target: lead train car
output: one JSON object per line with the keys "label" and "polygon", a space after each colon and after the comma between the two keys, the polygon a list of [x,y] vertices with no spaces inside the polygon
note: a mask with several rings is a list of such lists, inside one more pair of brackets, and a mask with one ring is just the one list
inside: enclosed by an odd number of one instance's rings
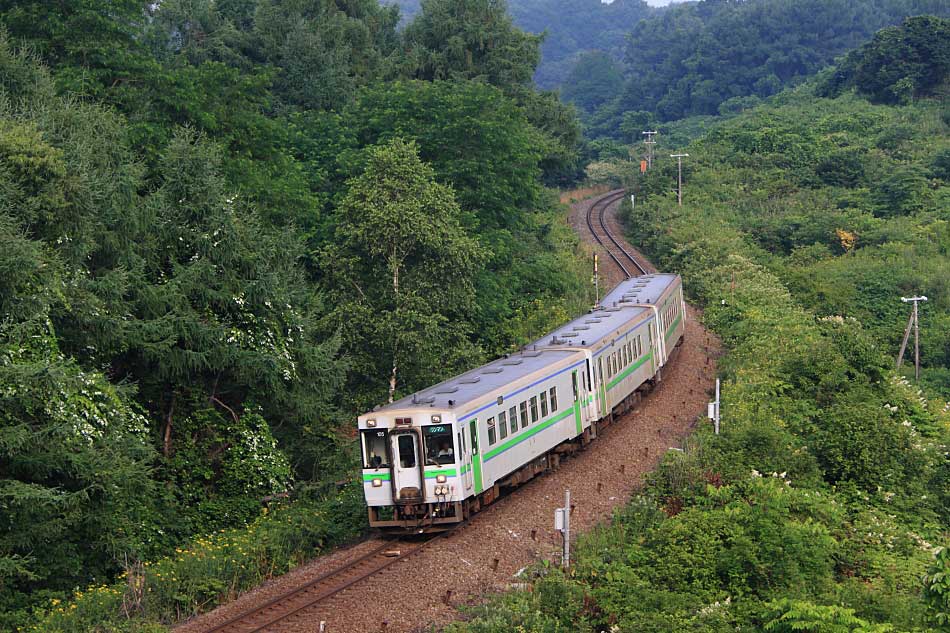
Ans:
{"label": "lead train car", "polygon": [[371,526],[416,531],[444,529],[467,518],[483,504],[492,503],[503,486],[516,486],[555,463],[562,452],[569,451],[595,438],[598,426],[610,420],[614,410],[629,405],[640,386],[657,381],[672,349],[681,341],[685,331],[685,307],[679,275],[654,274],[628,279],[612,290],[599,306],[518,352],[497,360],[358,417],[362,456],[362,478]]}

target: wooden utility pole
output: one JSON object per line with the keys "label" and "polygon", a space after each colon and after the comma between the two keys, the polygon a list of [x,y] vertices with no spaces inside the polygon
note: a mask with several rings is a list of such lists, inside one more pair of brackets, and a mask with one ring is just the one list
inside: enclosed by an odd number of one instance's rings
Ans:
{"label": "wooden utility pole", "polygon": [[659,132],[655,131],[643,131],[642,134],[646,136],[646,140],[644,142],[647,147],[647,157],[646,155],[648,169],[651,169],[654,155],[654,147],[656,143],[654,136]]}
{"label": "wooden utility pole", "polygon": [[673,154],[669,156],[677,158],[678,166],[678,187],[677,191],[678,195],[678,205],[682,207],[682,158],[690,156],[688,153],[684,153],[680,154]]}
{"label": "wooden utility pole", "polygon": [[896,362],[896,369],[900,369],[908,341],[911,329],[913,326],[915,335],[915,381],[919,382],[920,357],[919,354],[919,311],[918,306],[919,302],[928,300],[926,296],[915,296],[913,297],[901,297],[901,301],[905,303],[913,303],[913,308],[905,331]]}

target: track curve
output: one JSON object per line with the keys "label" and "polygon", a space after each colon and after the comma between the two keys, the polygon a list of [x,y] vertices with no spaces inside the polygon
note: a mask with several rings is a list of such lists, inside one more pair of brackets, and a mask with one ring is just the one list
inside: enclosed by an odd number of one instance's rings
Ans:
{"label": "track curve", "polygon": [[350,587],[417,553],[448,532],[429,537],[424,541],[397,540],[385,543],[367,553],[300,586],[277,596],[266,602],[230,618],[211,628],[205,629],[205,633],[257,633],[294,617],[299,613],[333,597]]}
{"label": "track curve", "polygon": [[615,190],[601,196],[587,209],[586,220],[588,228],[595,240],[607,253],[627,278],[648,273],[646,269],[621,243],[611,232],[608,228],[604,218],[607,209],[614,203],[622,199],[625,194],[625,190]]}

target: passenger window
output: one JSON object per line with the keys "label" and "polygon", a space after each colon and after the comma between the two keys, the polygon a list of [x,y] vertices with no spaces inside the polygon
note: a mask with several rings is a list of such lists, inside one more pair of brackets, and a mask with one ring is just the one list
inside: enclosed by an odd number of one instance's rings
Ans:
{"label": "passenger window", "polygon": [[398,441],[398,449],[401,468],[412,468],[416,466],[416,456],[414,435],[404,434],[399,436]]}
{"label": "passenger window", "polygon": [[[577,373],[573,371],[572,376],[572,386],[573,398],[574,402],[578,402],[578,394]],[[552,392],[553,394],[553,389]]]}
{"label": "passenger window", "polygon": [[487,421],[488,427],[488,441],[489,445],[493,445],[496,441],[495,417],[489,417]]}
{"label": "passenger window", "polygon": [[500,412],[498,416],[498,427],[500,439],[505,439],[508,433],[507,420],[507,414],[504,412]]}
{"label": "passenger window", "polygon": [[511,434],[514,435],[518,430],[517,410],[514,406],[509,409],[509,417]]}
{"label": "passenger window", "polygon": [[556,411],[558,407],[557,402],[557,398],[556,387],[552,387],[550,390],[550,398],[551,410],[552,412]]}
{"label": "passenger window", "polygon": [[538,399],[536,395],[530,399],[531,413],[531,422],[533,423],[537,422],[539,418],[538,415]]}
{"label": "passenger window", "polygon": [[522,401],[519,406],[521,423],[521,428],[523,429],[527,427],[529,422],[527,407],[527,401]]}
{"label": "passenger window", "polygon": [[547,392],[542,391],[540,395],[541,415],[542,418],[547,417],[548,413],[548,409]]}

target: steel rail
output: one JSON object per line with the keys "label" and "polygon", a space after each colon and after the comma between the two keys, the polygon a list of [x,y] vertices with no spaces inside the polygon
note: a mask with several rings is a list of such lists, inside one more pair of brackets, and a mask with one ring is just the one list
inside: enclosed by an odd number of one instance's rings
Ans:
{"label": "steel rail", "polygon": [[624,196],[626,192],[622,191],[608,193],[589,206],[586,219],[589,229],[594,238],[604,249],[628,278],[634,276],[627,267],[595,230],[593,217],[594,211],[598,211],[597,221],[604,235],[626,259],[628,263],[633,265],[638,271],[638,275],[647,273],[647,271],[631,253],[627,251],[605,225],[604,214],[609,206]]}
{"label": "steel rail", "polygon": [[[400,541],[386,543],[359,557],[339,567],[320,575],[301,586],[281,594],[262,604],[241,613],[205,631],[205,633],[216,633],[226,631],[233,631],[243,633],[255,633],[270,627],[338,594],[353,585],[378,573],[424,549],[427,545],[450,532],[451,530],[436,535],[421,543],[413,545],[408,552],[389,557],[385,562],[351,578],[346,577],[356,568],[376,557],[386,556],[385,552],[400,545]],[[282,603],[289,603],[288,608],[269,617],[260,623],[251,622],[264,614],[268,610],[278,606]],[[336,578],[340,579],[328,589],[314,591],[313,597],[304,597],[301,604],[294,604],[298,598],[302,597],[324,583],[331,582]]]}

